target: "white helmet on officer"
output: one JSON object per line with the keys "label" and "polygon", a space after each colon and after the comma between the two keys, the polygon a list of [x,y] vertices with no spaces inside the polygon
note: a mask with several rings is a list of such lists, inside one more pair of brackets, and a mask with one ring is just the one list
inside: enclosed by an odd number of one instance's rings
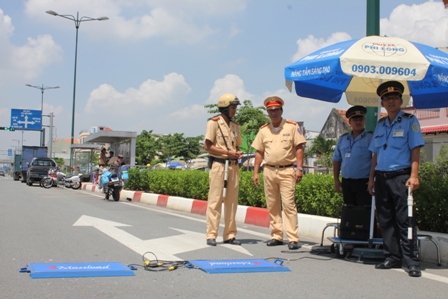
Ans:
{"label": "white helmet on officer", "polygon": [[217,105],[220,112],[221,113],[225,115],[230,119],[231,119],[229,115],[229,109],[230,105],[240,105],[240,101],[239,100],[235,95],[231,94],[225,94],[221,96],[218,101],[218,105]]}

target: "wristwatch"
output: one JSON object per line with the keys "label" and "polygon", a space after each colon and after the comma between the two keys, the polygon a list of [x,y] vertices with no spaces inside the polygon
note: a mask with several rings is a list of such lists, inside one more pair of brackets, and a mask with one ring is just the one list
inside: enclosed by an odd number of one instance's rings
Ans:
{"label": "wristwatch", "polygon": [[303,171],[303,168],[301,167],[297,167],[297,170]]}

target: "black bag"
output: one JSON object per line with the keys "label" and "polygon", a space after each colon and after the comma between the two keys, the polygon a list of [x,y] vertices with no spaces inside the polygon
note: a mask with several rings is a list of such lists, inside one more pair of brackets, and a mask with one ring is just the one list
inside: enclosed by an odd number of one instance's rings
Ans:
{"label": "black bag", "polygon": [[340,228],[339,236],[341,239],[367,241],[369,238],[370,226],[370,222],[371,206],[362,206],[344,205],[342,210]]}

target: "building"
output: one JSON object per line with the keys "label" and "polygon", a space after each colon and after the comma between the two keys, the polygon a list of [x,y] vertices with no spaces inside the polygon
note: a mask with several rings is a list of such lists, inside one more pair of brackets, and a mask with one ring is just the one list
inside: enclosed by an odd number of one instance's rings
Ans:
{"label": "building", "polygon": [[419,120],[425,143],[424,151],[427,161],[431,161],[434,162],[436,157],[438,156],[442,145],[448,145],[448,108],[421,109],[417,109],[413,107],[407,107],[402,110],[408,113],[414,114]]}

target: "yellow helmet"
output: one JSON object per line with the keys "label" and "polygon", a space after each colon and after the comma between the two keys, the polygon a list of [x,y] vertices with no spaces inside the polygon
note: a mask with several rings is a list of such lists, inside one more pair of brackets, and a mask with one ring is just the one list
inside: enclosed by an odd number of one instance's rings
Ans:
{"label": "yellow helmet", "polygon": [[223,108],[228,107],[231,105],[240,105],[240,101],[239,100],[235,95],[231,94],[223,94],[219,99],[218,104],[218,108]]}

